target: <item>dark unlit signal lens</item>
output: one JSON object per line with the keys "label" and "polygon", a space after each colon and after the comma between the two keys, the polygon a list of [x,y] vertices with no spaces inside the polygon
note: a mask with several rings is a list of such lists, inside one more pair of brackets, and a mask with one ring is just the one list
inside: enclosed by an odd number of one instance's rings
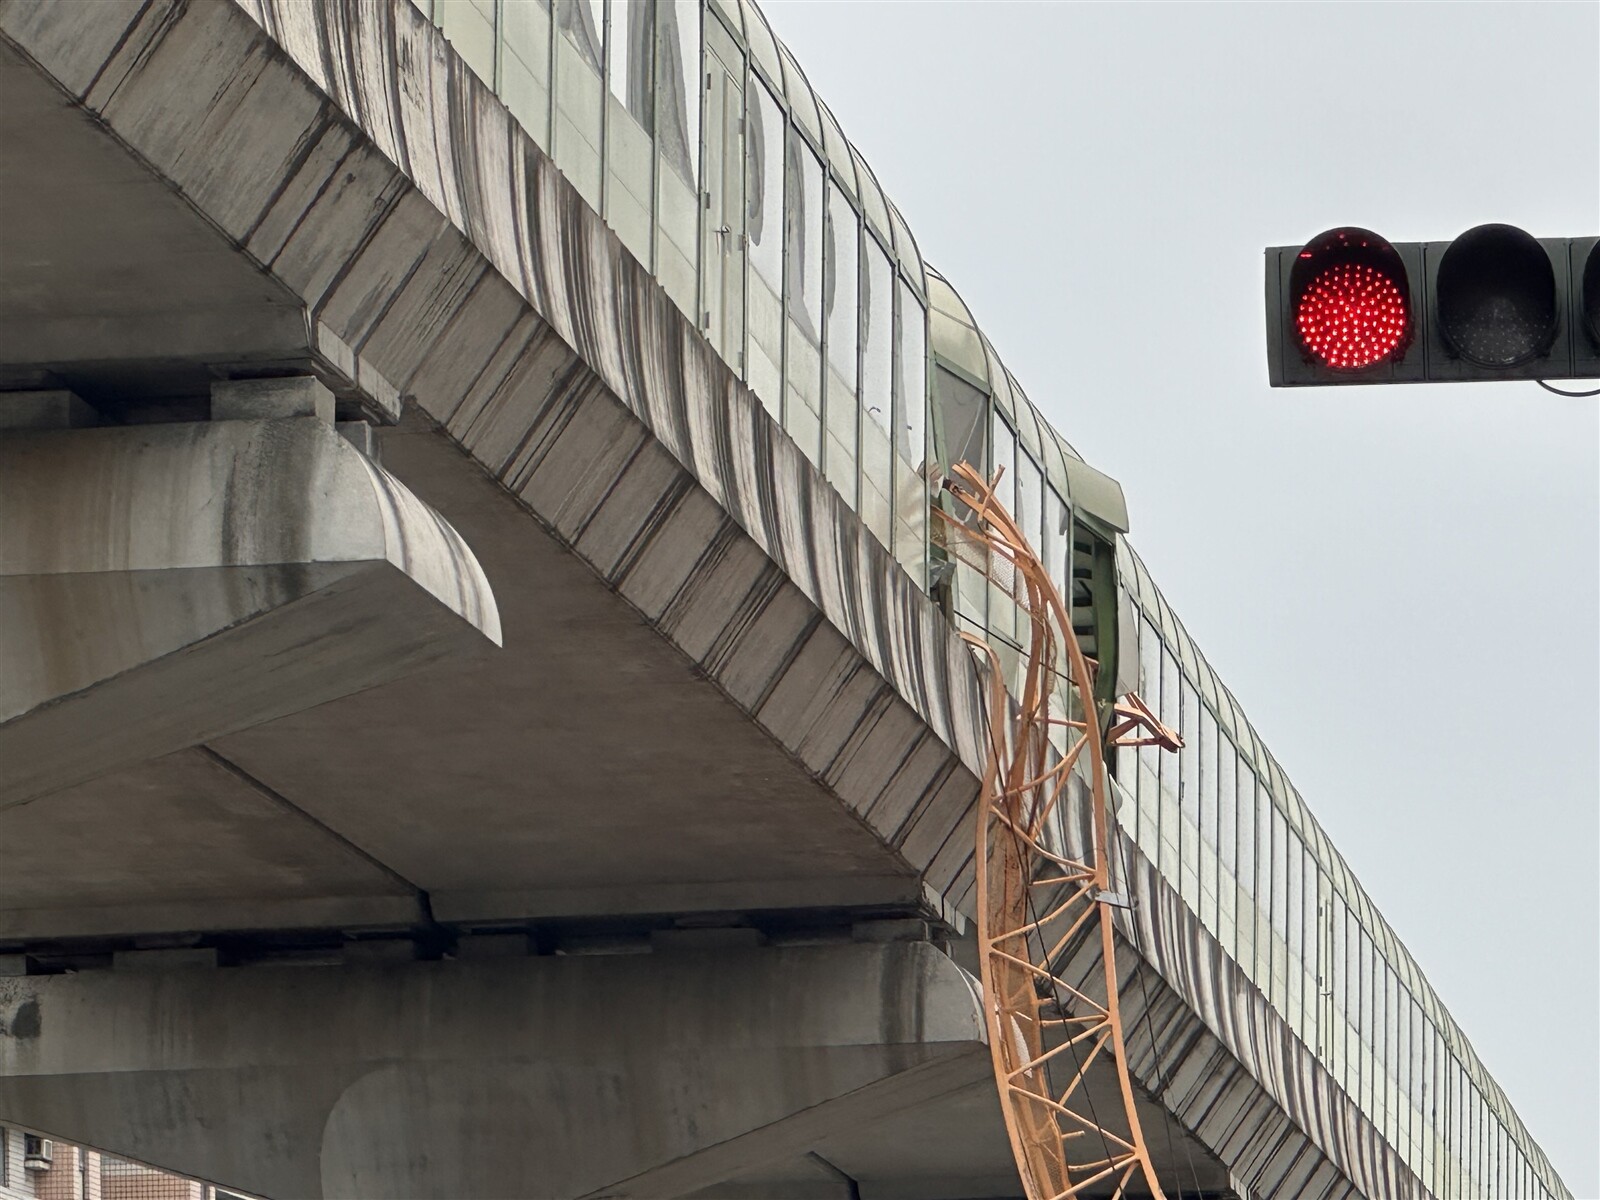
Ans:
{"label": "dark unlit signal lens", "polygon": [[1489,368],[1512,368],[1549,353],[1557,332],[1558,308],[1554,270],[1541,244],[1525,231],[1509,225],[1493,224],[1473,228],[1453,241],[1440,260],[1436,283],[1436,313],[1441,337],[1453,353],[1476,365]]}
{"label": "dark unlit signal lens", "polygon": [[1600,241],[1590,249],[1583,272],[1581,287],[1581,301],[1586,332],[1596,348],[1600,350]]}

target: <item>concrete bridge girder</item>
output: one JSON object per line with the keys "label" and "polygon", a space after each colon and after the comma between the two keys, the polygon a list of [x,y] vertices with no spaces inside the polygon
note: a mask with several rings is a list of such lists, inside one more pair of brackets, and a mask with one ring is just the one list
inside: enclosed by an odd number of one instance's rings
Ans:
{"label": "concrete bridge girder", "polygon": [[[942,1139],[952,1148],[970,1145],[973,1131],[940,1125],[941,1099],[987,1083],[988,1059],[973,982],[951,960],[924,942],[751,949],[315,968],[138,969],[138,954],[123,957],[117,969],[62,976],[0,978],[0,1114],[262,1195],[305,1197],[659,1197],[683,1195],[913,1109],[925,1115],[928,1195],[937,1195]],[[990,1161],[992,1194],[1004,1194],[1009,1161],[1000,1135]]]}

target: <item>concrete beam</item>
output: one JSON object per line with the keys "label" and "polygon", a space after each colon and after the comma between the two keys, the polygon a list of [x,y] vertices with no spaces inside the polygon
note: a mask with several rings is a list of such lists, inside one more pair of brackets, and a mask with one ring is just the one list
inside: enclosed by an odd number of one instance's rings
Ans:
{"label": "concrete beam", "polygon": [[722,1183],[755,1166],[804,1156],[815,1146],[846,1131],[859,1130],[909,1108],[933,1102],[965,1089],[988,1070],[987,1051],[976,1043],[970,1052],[953,1053],[930,1059],[883,1076],[825,1102],[797,1110],[792,1116],[750,1131],[589,1193],[583,1200],[646,1200],[654,1197],[685,1196]]}
{"label": "concrete beam", "polygon": [[680,1195],[807,1149],[840,1129],[858,1129],[982,1077],[989,1066],[974,981],[928,944],[858,945],[593,957],[552,957],[273,970],[262,968],[102,971],[75,975],[0,977],[0,1117],[259,1194],[303,1197],[646,1197]]}
{"label": "concrete beam", "polygon": [[96,425],[96,412],[72,391],[63,389],[0,392],[0,430],[59,429]]}
{"label": "concrete beam", "polygon": [[472,553],[448,525],[325,423],[314,417],[17,433],[0,436],[0,808],[360,690],[500,636],[493,595]]}
{"label": "concrete beam", "polygon": [[211,386],[211,420],[261,420],[297,417],[314,417],[329,425],[334,422],[335,410],[334,397],[327,387],[311,376],[218,381]]}

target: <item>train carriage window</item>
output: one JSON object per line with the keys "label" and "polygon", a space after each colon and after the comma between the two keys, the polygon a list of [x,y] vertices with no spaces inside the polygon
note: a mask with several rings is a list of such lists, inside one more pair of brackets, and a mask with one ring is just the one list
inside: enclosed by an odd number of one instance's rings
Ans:
{"label": "train carriage window", "polygon": [[982,471],[985,458],[984,436],[986,429],[987,395],[935,361],[934,374],[934,395],[937,418],[935,428],[939,462],[947,469],[965,461]]}
{"label": "train carriage window", "polygon": [[496,12],[494,0],[438,0],[433,16],[451,45],[477,76],[492,88],[495,83]]}
{"label": "train carriage window", "polygon": [[861,399],[864,418],[861,424],[860,479],[861,515],[870,530],[888,547],[892,520],[892,450],[890,442],[893,406],[893,275],[889,259],[871,236],[864,239],[865,252],[861,300],[863,345]]}
{"label": "train carriage window", "polygon": [[751,387],[775,416],[781,412],[782,315],[780,302],[783,286],[783,203],[785,144],[783,111],[765,85],[756,80],[747,90],[747,133],[746,226],[750,269],[747,299],[749,353],[746,372]]}
{"label": "train carriage window", "polygon": [[901,461],[920,476],[924,471],[927,456],[926,441],[927,406],[926,361],[927,355],[927,317],[920,300],[903,278],[899,284],[897,379],[898,416],[896,442]]}
{"label": "train carriage window", "polygon": [[787,312],[785,428],[814,465],[821,462],[822,363],[821,359],[823,232],[823,167],[796,129],[788,129],[785,222],[787,257]]}
{"label": "train carriage window", "polygon": [[601,154],[604,98],[602,80],[603,68],[604,0],[557,0],[554,12],[559,36],[556,40],[554,158],[559,168],[594,210],[601,210],[603,164]]}
{"label": "train carriage window", "polygon": [[[673,0],[668,4],[654,5],[661,17],[659,70],[661,81],[660,137],[662,155],[679,179],[691,189],[698,188],[700,133],[700,9],[696,0]],[[646,0],[632,0],[641,7],[650,7]]]}
{"label": "train carriage window", "polygon": [[827,367],[826,371],[824,473],[853,508],[857,502],[858,472],[859,403],[857,390],[859,346],[860,220],[844,192],[835,184],[829,184],[824,235],[824,318]]}
{"label": "train carriage window", "polygon": [[607,222],[635,257],[648,266],[652,265],[651,245],[653,170],[652,138],[655,97],[653,74],[655,5],[647,0],[613,0],[608,42],[609,55],[606,150],[607,168],[605,199]]}
{"label": "train carriage window", "polygon": [[547,0],[529,0],[503,6],[500,33],[499,92],[510,112],[541,147],[548,151],[550,144],[550,51],[551,19]]}
{"label": "train carriage window", "polygon": [[602,69],[601,46],[604,25],[603,0],[556,0],[556,18],[558,27],[583,60],[598,75]]}

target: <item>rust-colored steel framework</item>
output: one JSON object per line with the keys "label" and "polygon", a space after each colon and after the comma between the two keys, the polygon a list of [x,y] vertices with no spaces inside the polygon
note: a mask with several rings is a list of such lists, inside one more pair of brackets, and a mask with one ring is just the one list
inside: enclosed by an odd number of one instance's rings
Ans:
{"label": "rust-colored steel framework", "polygon": [[[1061,1200],[1088,1195],[1164,1197],[1141,1128],[1128,1069],[1119,1001],[1111,906],[1128,902],[1109,891],[1106,764],[1091,663],[1081,651],[1059,592],[1013,518],[995,498],[995,484],[963,462],[944,486],[968,512],[957,517],[937,508],[942,542],[954,557],[978,569],[1015,600],[1030,624],[1018,695],[1007,695],[1002,660],[993,647],[975,636],[963,635],[989,662],[987,712],[989,751],[976,836],[977,920],[983,992],[992,1058],[1004,1119],[1028,1200]],[[1174,746],[1178,740],[1132,695],[1116,706],[1107,742]],[[1057,973],[1068,951],[1098,934],[1104,983],[1080,980],[1077,987]],[[1088,861],[1073,858],[1061,833],[1070,808],[1086,804],[1092,832]]]}

